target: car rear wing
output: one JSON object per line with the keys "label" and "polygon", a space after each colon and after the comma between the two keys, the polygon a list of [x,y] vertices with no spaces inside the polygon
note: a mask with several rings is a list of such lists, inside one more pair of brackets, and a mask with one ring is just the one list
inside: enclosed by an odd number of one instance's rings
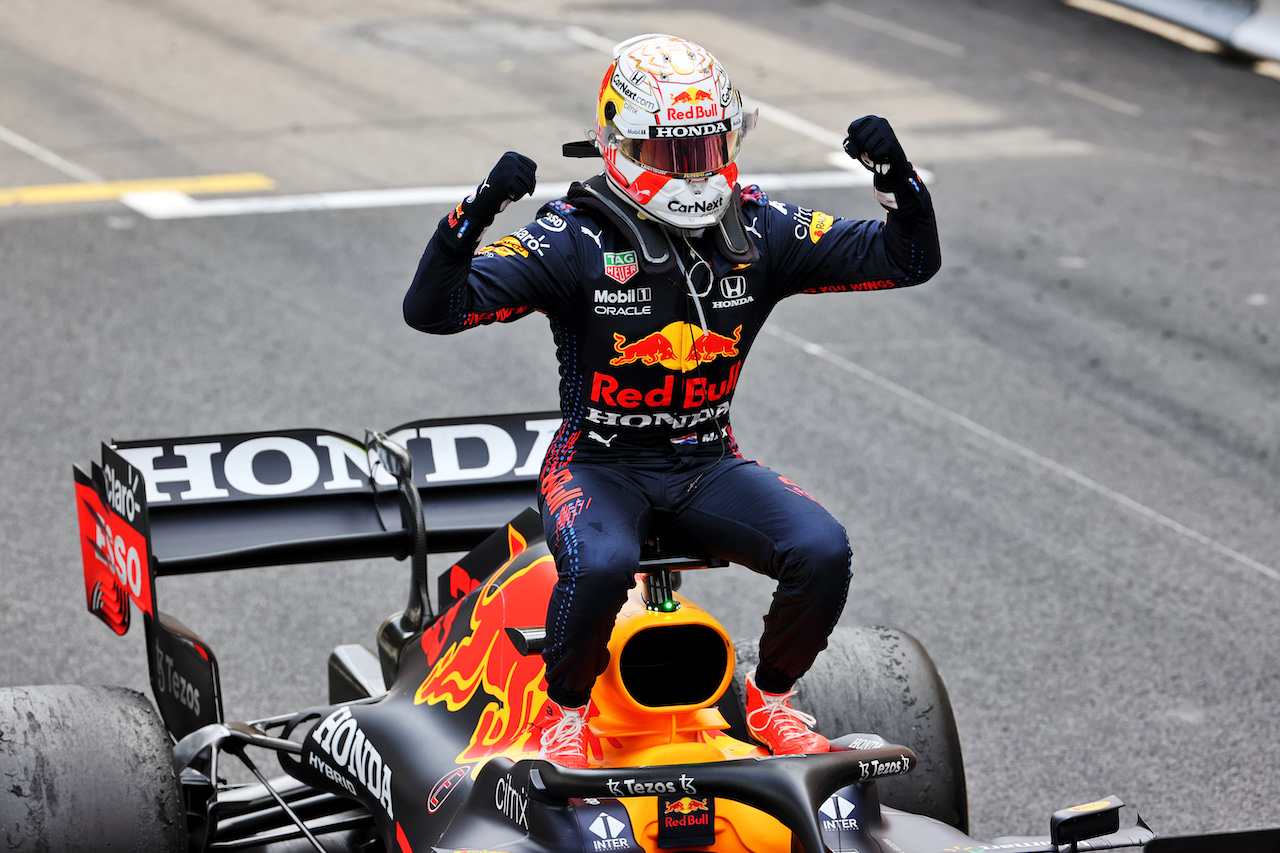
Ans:
{"label": "car rear wing", "polygon": [[[177,736],[222,716],[213,653],[199,637],[156,607],[155,581],[157,577],[275,565],[387,557],[415,559],[409,611],[426,595],[425,554],[470,550],[535,503],[540,463],[563,419],[557,411],[472,418],[420,420],[396,427],[385,436],[370,431],[365,443],[332,431],[307,429],[104,443],[101,462],[74,468],[87,607],[120,635],[130,627],[131,603],[143,613],[153,688],[168,729]],[[411,613],[402,630],[415,630],[421,614]]]}
{"label": "car rear wing", "polygon": [[[149,542],[156,576],[297,563],[405,555],[407,533],[400,518],[394,480],[384,471],[372,477],[364,442],[335,432],[308,429],[119,442],[104,446],[104,460],[113,453],[138,472],[140,482],[103,484],[134,505],[144,504],[149,520]],[[468,550],[536,500],[536,480],[542,458],[562,420],[557,411],[463,419],[420,420],[397,427],[386,434],[409,451],[424,510],[429,551],[436,553]],[[98,482],[109,467],[105,463],[88,474],[78,470],[77,480]]]}

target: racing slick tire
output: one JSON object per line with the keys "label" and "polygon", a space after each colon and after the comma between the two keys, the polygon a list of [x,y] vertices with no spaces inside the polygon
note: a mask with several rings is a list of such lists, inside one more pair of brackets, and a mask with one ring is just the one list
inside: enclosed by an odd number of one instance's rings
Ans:
{"label": "racing slick tire", "polygon": [[[877,781],[881,801],[887,806],[934,818],[968,833],[967,794],[960,741],[947,691],[928,654],[914,637],[895,628],[860,627],[836,627],[826,651],[819,655],[810,671],[797,683],[794,706],[818,718],[817,731],[831,738],[854,732],[875,733],[891,743],[907,746],[917,755],[918,765],[905,775]],[[758,659],[758,645],[755,639],[735,643],[737,658],[732,696],[720,703],[733,735],[750,742],[745,726],[745,674],[754,669]]]}
{"label": "racing slick tire", "polygon": [[154,708],[142,694],[122,688],[68,685],[0,688],[0,824],[0,835],[9,850],[103,851],[179,851],[187,848],[184,813],[173,769],[171,744]]}

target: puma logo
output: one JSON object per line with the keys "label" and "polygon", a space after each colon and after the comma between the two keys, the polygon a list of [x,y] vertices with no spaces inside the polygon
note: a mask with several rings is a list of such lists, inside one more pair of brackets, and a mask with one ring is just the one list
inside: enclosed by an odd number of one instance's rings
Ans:
{"label": "puma logo", "polygon": [[610,447],[612,441],[619,435],[615,433],[606,439],[598,433],[594,431],[590,431],[588,437],[602,444],[607,447]]}

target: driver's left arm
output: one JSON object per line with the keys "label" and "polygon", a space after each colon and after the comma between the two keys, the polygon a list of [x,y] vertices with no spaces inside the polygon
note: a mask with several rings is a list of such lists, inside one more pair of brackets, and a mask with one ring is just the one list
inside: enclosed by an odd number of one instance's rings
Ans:
{"label": "driver's left arm", "polygon": [[887,121],[870,115],[851,124],[845,147],[851,158],[863,163],[873,172],[874,195],[887,212],[884,220],[843,220],[815,211],[775,203],[768,214],[769,242],[774,261],[770,264],[782,293],[856,291],[907,287],[928,281],[941,267],[941,257],[936,219],[929,191],[906,157]]}

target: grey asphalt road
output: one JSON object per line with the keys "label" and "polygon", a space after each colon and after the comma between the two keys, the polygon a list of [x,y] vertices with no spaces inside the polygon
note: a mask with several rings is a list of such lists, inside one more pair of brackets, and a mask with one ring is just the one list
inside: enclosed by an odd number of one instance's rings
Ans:
{"label": "grey asphalt road", "polygon": [[[544,187],[588,175],[591,164],[559,158],[559,144],[582,137],[611,42],[639,32],[672,31],[708,45],[763,114],[740,159],[744,175],[830,173],[846,123],[867,112],[888,116],[917,166],[931,172],[946,266],[930,284],[901,292],[792,298],[777,309],[738,388],[734,430],[745,451],[801,483],[848,526],[857,571],[845,621],[901,627],[923,640],[947,682],[964,743],[974,837],[1044,833],[1052,810],[1117,793],[1161,833],[1280,825],[1280,272],[1280,83],[1228,58],[1196,52],[1055,0],[965,0],[528,4],[311,0],[83,4],[45,0],[0,9],[0,435],[0,526],[7,555],[0,576],[0,684],[109,683],[147,689],[140,630],[118,639],[84,611],[69,467],[96,458],[100,441],[316,425],[352,434],[426,417],[552,409],[557,387],[550,335],[541,317],[439,340],[404,327],[398,305],[427,236],[453,202],[255,214],[265,196],[314,207],[317,193],[475,185],[507,148],[535,158]],[[246,719],[324,701],[324,659],[336,643],[372,643],[380,619],[402,606],[408,567],[392,562],[291,567],[162,581],[158,599],[219,653],[228,716]],[[770,585],[738,568],[692,576],[685,588],[742,637],[758,631]],[[784,188],[771,195],[850,218],[880,215],[868,188]],[[492,233],[517,229],[537,208],[527,200],[507,210]],[[170,189],[168,196],[120,197],[124,190]],[[235,175],[217,187],[188,179]],[[71,185],[43,194],[17,187]]]}

